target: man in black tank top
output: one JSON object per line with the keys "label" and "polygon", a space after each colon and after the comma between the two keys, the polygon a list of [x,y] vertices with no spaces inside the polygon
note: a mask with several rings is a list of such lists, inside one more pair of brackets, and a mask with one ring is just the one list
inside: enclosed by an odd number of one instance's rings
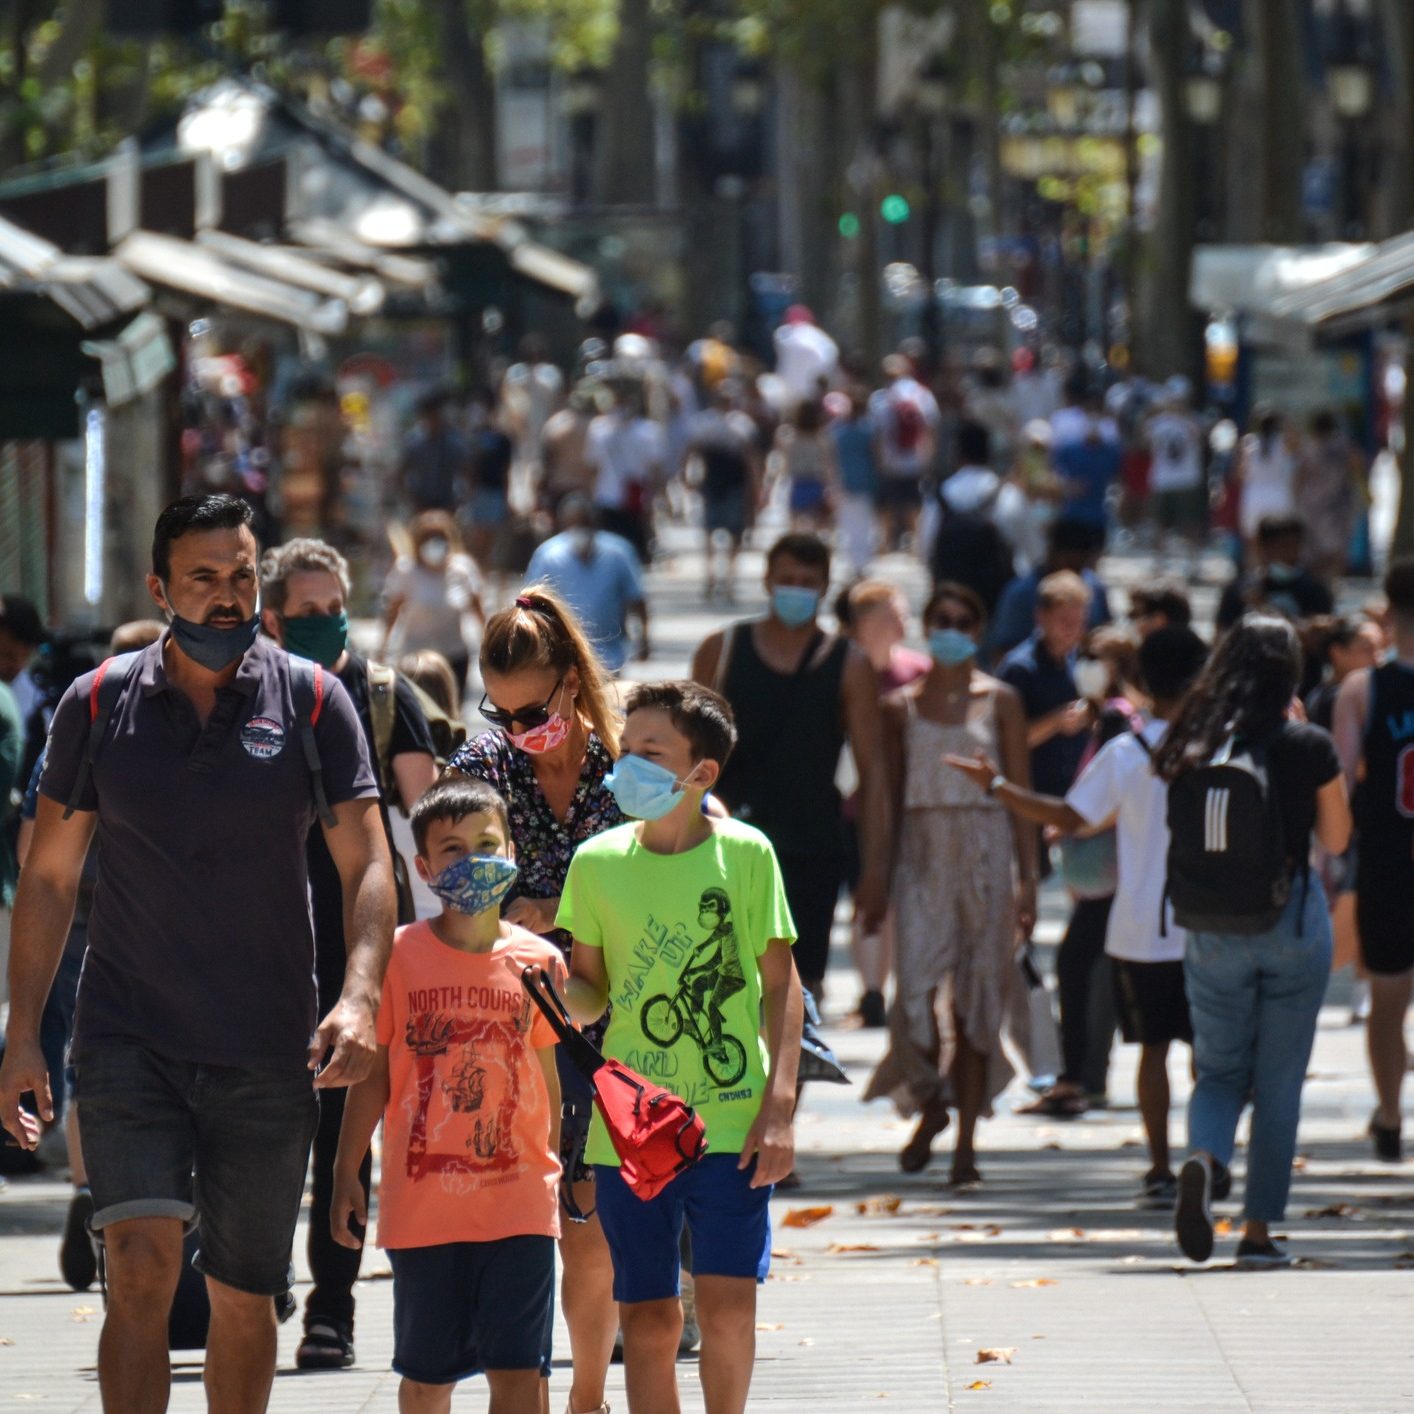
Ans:
{"label": "man in black tank top", "polygon": [[823,632],[816,620],[830,577],[829,547],[814,534],[790,534],[777,541],[767,557],[766,584],[772,605],[766,619],[737,623],[704,639],[693,658],[693,679],[720,692],[733,705],[739,741],[715,792],[729,810],[761,829],[775,846],[799,937],[793,953],[803,984],[819,996],[828,962],[830,931],[844,870],[842,806],[835,782],[842,746],[849,741],[860,773],[860,835],[863,864],[855,905],[865,927],[877,927],[887,907],[890,842],[888,799],[883,775],[877,681],[868,660],[846,640]]}
{"label": "man in black tank top", "polygon": [[1401,1158],[1400,1092],[1407,1061],[1402,1025],[1414,988],[1414,912],[1408,904],[1414,889],[1414,560],[1404,559],[1391,564],[1384,583],[1394,624],[1394,659],[1375,669],[1353,673],[1341,686],[1334,711],[1334,737],[1354,798],[1354,816],[1358,834],[1356,880],[1358,926],[1363,960],[1370,975],[1371,1009],[1367,1025],[1367,1045],[1379,1105],[1369,1127],[1377,1156],[1391,1161]]}

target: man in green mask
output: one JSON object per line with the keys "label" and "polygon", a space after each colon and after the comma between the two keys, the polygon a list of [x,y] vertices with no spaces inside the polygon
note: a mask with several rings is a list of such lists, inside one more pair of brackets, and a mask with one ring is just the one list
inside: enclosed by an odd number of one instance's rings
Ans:
{"label": "man in green mask", "polygon": [[[396,869],[399,862],[388,815],[390,801],[407,810],[436,779],[436,766],[431,729],[410,684],[398,674],[368,662],[349,647],[347,607],[350,586],[347,562],[337,550],[320,540],[300,538],[266,552],[259,567],[264,630],[292,655],[317,661],[340,678],[355,706],[383,791],[382,812]],[[360,1254],[332,1243],[329,1221],[333,1164],[343,1112],[344,1090],[326,1092],[313,1145],[313,1186],[307,1254],[314,1284],[306,1304],[305,1335],[295,1358],[302,1369],[338,1369],[353,1364],[354,1283],[357,1279]],[[316,945],[316,972],[321,998],[343,975],[345,948],[342,885],[318,826],[308,836],[307,851]],[[362,1176],[366,1192],[370,1181],[371,1159],[365,1157]],[[374,705],[391,695],[391,713]],[[380,717],[391,726],[380,731],[374,719]]]}

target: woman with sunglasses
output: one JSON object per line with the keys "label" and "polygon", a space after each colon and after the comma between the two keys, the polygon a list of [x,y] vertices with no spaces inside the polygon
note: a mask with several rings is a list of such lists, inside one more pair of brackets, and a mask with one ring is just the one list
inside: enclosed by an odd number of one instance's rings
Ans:
{"label": "woman with sunglasses", "polygon": [[[506,799],[519,874],[503,917],[557,943],[568,957],[571,939],[553,927],[570,860],[580,843],[625,820],[604,782],[618,751],[618,722],[607,675],[571,609],[543,584],[525,588],[511,607],[494,615],[485,626],[478,659],[485,690],[479,709],[494,728],[468,742],[452,759],[447,770],[487,781]],[[573,1364],[570,1414],[605,1410],[604,1385],[618,1326],[610,1254],[594,1211],[593,1183],[582,1157],[590,1116],[590,1096],[578,1073],[561,1064],[561,1082],[566,1111],[562,1125],[563,1207],[572,1220],[561,1225],[562,1303],[570,1335]],[[598,1042],[596,1027],[585,1032]]]}
{"label": "woman with sunglasses", "polygon": [[983,753],[1030,781],[1024,712],[1015,692],[976,667],[976,651],[986,623],[982,602],[970,587],[942,582],[923,613],[932,665],[926,676],[885,700],[884,747],[894,806],[898,844],[894,876],[896,997],[891,1013],[891,1045],[867,1087],[866,1098],[891,1097],[905,1116],[919,1115],[917,1129],[899,1156],[904,1172],[918,1172],[930,1162],[932,1140],[947,1127],[953,1107],[959,1121],[950,1182],[959,1187],[978,1183],[974,1141],[977,1118],[1013,1075],[999,1042],[1019,934],[1029,936],[1036,912],[1036,831],[1012,821],[990,788],[983,794],[944,765],[947,755]]}

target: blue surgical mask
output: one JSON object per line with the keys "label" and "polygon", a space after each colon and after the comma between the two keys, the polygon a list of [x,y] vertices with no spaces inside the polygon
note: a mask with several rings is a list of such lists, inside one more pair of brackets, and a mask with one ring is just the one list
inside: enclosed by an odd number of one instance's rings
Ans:
{"label": "blue surgical mask", "polygon": [[219,627],[187,620],[173,612],[170,625],[173,640],[187,656],[212,673],[219,673],[241,658],[255,642],[260,627],[260,618],[258,613],[246,621],[233,627]]}
{"label": "blue surgical mask", "polygon": [[978,648],[971,636],[955,628],[932,629],[928,635],[929,652],[936,663],[945,666],[957,666],[975,657]]}
{"label": "blue surgical mask", "polygon": [[449,909],[460,914],[475,915],[497,907],[508,893],[518,874],[518,867],[512,860],[499,856],[466,855],[449,865],[428,882],[431,890]]}
{"label": "blue surgical mask", "polygon": [[771,601],[773,613],[787,628],[799,628],[810,622],[817,614],[822,596],[820,591],[794,586],[773,586],[771,590]]}
{"label": "blue surgical mask", "polygon": [[664,767],[643,757],[626,754],[618,760],[604,782],[625,815],[642,820],[658,820],[670,813],[682,798],[683,790],[673,773]]}

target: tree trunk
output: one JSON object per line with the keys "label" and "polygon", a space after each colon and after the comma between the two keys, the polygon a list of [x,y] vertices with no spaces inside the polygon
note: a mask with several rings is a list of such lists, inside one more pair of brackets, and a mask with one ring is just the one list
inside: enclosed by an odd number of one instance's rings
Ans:
{"label": "tree trunk", "polygon": [[1250,0],[1248,8],[1254,45],[1260,61],[1263,100],[1262,107],[1260,184],[1262,213],[1261,234],[1264,240],[1280,244],[1297,244],[1303,240],[1302,180],[1306,158],[1305,121],[1306,85],[1302,59],[1302,19],[1299,0]]}
{"label": "tree trunk", "polygon": [[594,199],[603,204],[651,204],[654,198],[655,155],[654,128],[649,97],[651,46],[651,0],[619,0],[617,36],[603,91],[594,178]]}
{"label": "tree trunk", "polygon": [[1149,7],[1149,67],[1158,100],[1163,144],[1155,225],[1149,239],[1140,319],[1135,331],[1139,368],[1152,377],[1166,377],[1177,372],[1190,373],[1198,361],[1197,320],[1189,305],[1197,201],[1194,133],[1184,99],[1185,62],[1191,41],[1188,0],[1153,0]]}
{"label": "tree trunk", "polygon": [[1414,220],[1414,7],[1406,0],[1379,0],[1382,39],[1388,53],[1388,63],[1394,78],[1388,111],[1383,114],[1383,149],[1375,212],[1374,235],[1381,240],[1406,231]]}
{"label": "tree trunk", "polygon": [[448,96],[438,136],[432,145],[430,165],[436,178],[452,191],[493,191],[499,187],[498,174],[496,91],[494,77],[489,67],[483,37],[488,27],[482,14],[469,14],[467,0],[436,0],[442,46],[443,74]]}

